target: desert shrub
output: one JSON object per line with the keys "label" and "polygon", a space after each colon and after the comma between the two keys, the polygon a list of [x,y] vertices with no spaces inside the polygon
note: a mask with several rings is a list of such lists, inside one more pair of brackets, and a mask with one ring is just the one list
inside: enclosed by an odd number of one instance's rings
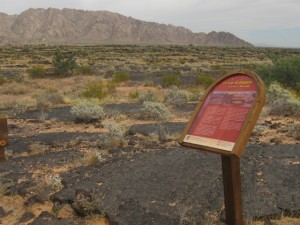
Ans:
{"label": "desert shrub", "polygon": [[164,104],[157,102],[146,101],[144,102],[143,103],[142,118],[147,119],[157,119],[166,120],[172,118],[172,115],[168,109]]}
{"label": "desert shrub", "polygon": [[181,90],[177,87],[176,86],[172,86],[166,90],[164,94],[165,101],[168,103],[176,105],[181,105],[186,103],[188,99],[187,93],[183,90]]}
{"label": "desert shrub", "polygon": [[31,67],[33,68],[27,69],[27,71],[28,75],[33,78],[42,78],[46,76],[47,72],[44,66],[42,65],[39,65],[35,66]]}
{"label": "desert shrub", "polygon": [[64,98],[60,93],[54,92],[49,92],[37,97],[36,102],[36,107],[39,109],[45,109],[54,105],[63,104],[65,103]]}
{"label": "desert shrub", "polygon": [[294,125],[293,133],[293,137],[297,140],[300,140],[300,124],[296,124],[298,125]]}
{"label": "desert shrub", "polygon": [[93,68],[91,66],[87,65],[83,65],[83,66],[78,67],[78,72],[81,74],[85,74],[83,75],[87,74],[91,74],[93,72]]}
{"label": "desert shrub", "polygon": [[104,143],[106,146],[110,147],[123,146],[125,143],[124,137],[126,130],[122,127],[116,124],[109,123],[105,123],[107,124],[103,124],[105,125],[103,126],[109,130],[109,137],[105,138]]}
{"label": "desert shrub", "polygon": [[0,88],[0,92],[1,94],[14,95],[23,95],[29,93],[31,90],[26,87],[26,85],[17,83],[15,82],[10,82],[10,83]]}
{"label": "desert shrub", "polygon": [[158,96],[153,92],[149,91],[139,97],[139,101],[142,102],[148,101],[151,102],[157,102],[158,100]]}
{"label": "desert shrub", "polygon": [[0,86],[7,82],[7,79],[0,77]]}
{"label": "desert shrub", "polygon": [[90,98],[95,98],[102,99],[110,94],[115,91],[116,87],[115,87],[114,83],[111,82],[105,83],[101,81],[97,82],[92,82],[87,84],[83,93],[82,92],[83,97]]}
{"label": "desert shrub", "polygon": [[154,81],[150,78],[146,78],[144,81],[144,85],[145,87],[149,86],[153,86],[154,85]]}
{"label": "desert shrub", "polygon": [[140,96],[140,92],[136,90],[137,91],[133,91],[129,93],[129,97],[132,99],[138,99]]}
{"label": "desert shrub", "polygon": [[206,88],[207,88],[212,84],[213,84],[215,80],[212,76],[205,74],[200,74],[197,79],[197,84],[204,86]]}
{"label": "desert shrub", "polygon": [[162,85],[165,89],[165,87],[175,86],[179,86],[181,82],[178,76],[176,75],[163,75],[162,78]]}
{"label": "desert shrub", "polygon": [[108,69],[105,74],[105,77],[112,77],[115,72],[113,69]]}
{"label": "desert shrub", "polygon": [[281,85],[277,83],[274,83],[269,86],[267,93],[267,104],[269,107],[269,113],[272,115],[290,115],[300,116],[300,103],[299,99],[292,95],[290,91],[286,89],[284,89]]}
{"label": "desert shrub", "polygon": [[74,70],[77,66],[77,64],[75,60],[73,55],[71,54],[67,56],[62,53],[61,51],[57,50],[54,54],[52,60],[52,62],[54,70],[54,75],[57,76],[64,76],[71,75]]}
{"label": "desert shrub", "polygon": [[124,72],[118,72],[113,75],[113,77],[112,81],[115,83],[120,83],[126,81],[128,81],[130,79],[129,74],[130,73],[126,72],[122,71]]}
{"label": "desert shrub", "polygon": [[91,122],[102,118],[106,115],[105,114],[102,106],[93,104],[89,102],[81,102],[71,107],[70,113],[75,116],[77,121],[82,122]]}
{"label": "desert shrub", "polygon": [[274,64],[270,65],[264,65],[258,68],[256,71],[262,78],[265,82],[268,87],[272,82],[276,81],[281,83],[282,84],[286,87],[290,87],[296,90],[300,93],[300,57],[298,56],[296,57],[292,57],[282,58],[275,61]]}

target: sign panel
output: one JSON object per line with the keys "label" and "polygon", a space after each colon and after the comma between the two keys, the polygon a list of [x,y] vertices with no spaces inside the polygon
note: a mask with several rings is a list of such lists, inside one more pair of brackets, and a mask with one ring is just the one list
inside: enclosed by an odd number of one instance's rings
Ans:
{"label": "sign panel", "polygon": [[245,146],[260,112],[264,102],[265,90],[264,86],[260,78],[255,74],[249,71],[239,70],[224,76],[215,83],[207,92],[200,101],[188,125],[184,131],[178,143],[183,145],[200,149],[207,150],[226,155],[230,154],[234,154],[238,156],[242,154],[243,149],[239,149]]}
{"label": "sign panel", "polygon": [[8,134],[7,119],[5,118],[0,118],[0,148],[6,146],[8,143]]}

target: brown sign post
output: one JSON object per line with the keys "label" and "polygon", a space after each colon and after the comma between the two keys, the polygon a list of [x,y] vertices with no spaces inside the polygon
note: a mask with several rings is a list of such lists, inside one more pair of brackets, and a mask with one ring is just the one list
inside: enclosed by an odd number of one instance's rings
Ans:
{"label": "brown sign post", "polygon": [[212,85],[201,98],[188,124],[182,133],[178,143],[184,146],[219,154],[221,154],[224,191],[226,218],[227,224],[234,225],[243,225],[242,202],[240,174],[240,161],[239,159],[242,155],[245,147],[258,118],[265,100],[265,86],[261,79],[253,72],[246,70],[235,70],[223,76]]}
{"label": "brown sign post", "polygon": [[0,161],[4,161],[5,159],[5,151],[4,147],[8,144],[8,133],[7,118],[0,118]]}

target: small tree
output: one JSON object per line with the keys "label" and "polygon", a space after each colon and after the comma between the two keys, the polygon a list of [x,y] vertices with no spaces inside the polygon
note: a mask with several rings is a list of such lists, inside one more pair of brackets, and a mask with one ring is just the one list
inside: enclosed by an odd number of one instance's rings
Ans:
{"label": "small tree", "polygon": [[77,66],[76,62],[72,55],[67,56],[63,55],[61,51],[59,50],[58,50],[54,53],[53,57],[52,62],[54,68],[54,72],[56,76],[65,76],[70,75]]}

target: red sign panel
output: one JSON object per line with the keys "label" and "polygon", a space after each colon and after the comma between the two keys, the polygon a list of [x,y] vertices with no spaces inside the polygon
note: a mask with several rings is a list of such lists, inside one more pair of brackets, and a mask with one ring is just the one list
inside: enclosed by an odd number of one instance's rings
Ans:
{"label": "red sign panel", "polygon": [[[263,104],[264,98],[262,99],[257,94],[261,94],[261,84],[258,84],[256,77],[253,75],[250,76],[242,73],[237,73],[226,76],[210,89],[201,103],[201,107],[196,109],[198,111],[194,115],[183,135],[180,142],[183,144],[187,143],[196,146],[204,146],[212,149],[216,149],[230,153],[234,148],[238,139],[242,136],[241,133],[246,131],[249,137],[253,127],[247,128],[247,124],[250,122],[249,115],[254,113],[255,123]],[[260,98],[262,100],[258,108],[257,104]],[[253,121],[251,121],[254,127]]]}
{"label": "red sign panel", "polygon": [[240,132],[244,122],[255,99],[256,95],[256,85],[254,81],[251,77],[244,75],[238,75],[229,77],[213,88],[205,100],[202,107],[193,124],[185,137],[184,141],[221,149],[231,151]]}

